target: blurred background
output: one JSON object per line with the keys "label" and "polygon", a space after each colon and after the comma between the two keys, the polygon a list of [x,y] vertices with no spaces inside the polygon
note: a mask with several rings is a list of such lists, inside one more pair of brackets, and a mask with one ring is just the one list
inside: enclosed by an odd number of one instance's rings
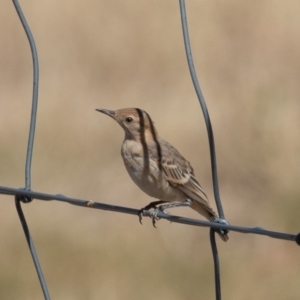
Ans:
{"label": "blurred background", "polygon": [[[209,151],[205,126],[189,73],[184,50],[178,1],[123,1],[119,0],[83,1],[32,1],[19,1],[35,38],[38,51],[40,68],[39,104],[32,170],[32,190],[137,208],[145,206],[152,200],[137,188],[126,173],[120,154],[123,133],[121,128],[109,118],[96,112],[95,108],[117,109],[127,107],[138,107],[146,110],[152,117],[161,136],[173,144],[193,165],[198,179],[215,207],[212,188]],[[221,195],[226,216],[231,224],[261,227],[272,230],[293,233],[300,232],[300,167],[300,102],[300,34],[299,1],[204,1],[188,0],[186,4],[190,36],[195,64],[211,118],[215,137]],[[154,230],[149,219],[144,219],[143,227],[134,216],[76,207],[58,202],[37,201],[23,205],[52,299],[214,299],[213,264],[207,229],[174,224],[161,220]],[[24,171],[32,92],[32,59],[27,39],[11,1],[4,0],[0,12],[0,111],[1,153],[0,186],[24,187]],[[258,236],[232,233],[227,244],[218,240],[221,265],[223,299],[299,299],[299,249],[295,243]],[[43,299],[42,293],[14,205],[13,197],[1,196],[0,228],[0,299]],[[173,214],[196,218],[201,217],[188,208],[171,210]]]}

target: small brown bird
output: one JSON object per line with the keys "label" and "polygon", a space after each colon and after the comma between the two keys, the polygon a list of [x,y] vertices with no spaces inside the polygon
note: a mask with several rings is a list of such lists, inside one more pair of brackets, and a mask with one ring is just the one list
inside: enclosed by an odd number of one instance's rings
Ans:
{"label": "small brown bird", "polygon": [[[209,201],[202,188],[195,177],[194,171],[190,164],[171,144],[159,137],[155,128],[153,122],[147,112],[137,108],[127,108],[114,111],[105,109],[95,109],[113,118],[125,130],[125,136],[121,150],[122,157],[126,168],[130,176],[140,189],[150,196],[161,200],[152,202],[140,211],[147,210],[152,208],[156,209],[158,204],[169,203],[168,205],[162,205],[158,208],[162,211],[166,208],[178,206],[189,206],[202,215],[210,221],[218,220],[218,216],[210,206]],[[227,242],[228,236],[223,231],[220,235],[223,240]],[[154,225],[156,216],[152,215]]]}

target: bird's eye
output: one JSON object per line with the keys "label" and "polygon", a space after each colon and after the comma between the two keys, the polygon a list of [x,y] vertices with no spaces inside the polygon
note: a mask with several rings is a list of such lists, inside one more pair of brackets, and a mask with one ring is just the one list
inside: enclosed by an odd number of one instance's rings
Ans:
{"label": "bird's eye", "polygon": [[128,117],[125,119],[126,123],[130,123],[134,120],[133,119],[132,117]]}

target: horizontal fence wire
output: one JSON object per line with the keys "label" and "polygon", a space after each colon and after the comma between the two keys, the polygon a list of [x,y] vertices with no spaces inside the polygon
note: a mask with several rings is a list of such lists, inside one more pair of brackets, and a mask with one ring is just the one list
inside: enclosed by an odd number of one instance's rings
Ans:
{"label": "horizontal fence wire", "polygon": [[[108,204],[94,201],[68,197],[60,194],[50,194],[14,188],[0,186],[0,194],[11,195],[23,196],[33,199],[48,201],[53,201],[53,200],[84,207],[122,213],[134,215],[138,216],[139,210],[137,209],[126,207]],[[156,213],[159,218],[168,220],[175,223],[179,223],[189,225],[204,227],[210,227],[216,229],[224,229],[229,231],[233,231],[241,233],[249,233],[261,235],[268,236],[272,238],[280,239],[290,241],[297,241],[299,235],[290,234],[267,230],[260,227],[245,227],[229,224],[229,225],[212,222],[196,219],[166,214],[160,212]],[[151,216],[151,212],[144,211],[146,216]]]}
{"label": "horizontal fence wire", "polygon": [[[36,269],[45,299],[50,300],[50,296],[47,287],[34,245],[21,206],[21,202],[27,203],[33,200],[54,201],[58,201],[78,206],[109,211],[129,214],[138,216],[140,210],[132,208],[114,205],[88,200],[72,198],[59,194],[54,195],[31,190],[31,165],[35,132],[38,98],[39,73],[37,52],[34,40],[21,8],[17,0],[12,0],[29,41],[33,62],[33,93],[29,135],[25,169],[25,188],[22,189],[9,187],[0,186],[0,194],[14,196],[17,210],[25,235]],[[193,61],[188,31],[186,11],[184,0],[179,0],[181,18],[184,42],[188,64],[191,76],[198,99],[201,106],[207,130],[210,152],[212,176],[215,200],[220,218],[222,222],[212,222],[166,214],[160,211],[156,212],[159,219],[165,219],[175,223],[210,228],[210,238],[211,246],[214,262],[216,300],[221,300],[221,293],[220,272],[218,252],[215,237],[215,230],[232,231],[241,233],[256,234],[289,241],[294,241],[300,246],[300,233],[296,235],[267,230],[261,227],[245,227],[229,224],[225,220],[224,213],[220,197],[217,170],[216,154],[212,126],[206,105],[196,73]],[[148,211],[144,211],[144,215],[150,217],[153,215]]]}

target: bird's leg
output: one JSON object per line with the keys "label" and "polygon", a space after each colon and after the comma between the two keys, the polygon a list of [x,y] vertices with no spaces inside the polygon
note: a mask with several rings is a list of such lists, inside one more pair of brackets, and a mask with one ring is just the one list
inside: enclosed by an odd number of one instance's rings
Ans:
{"label": "bird's leg", "polygon": [[142,225],[142,218],[144,215],[144,211],[147,211],[153,208],[156,209],[157,209],[157,205],[166,203],[168,201],[158,200],[160,201],[155,201],[150,203],[143,208],[140,209],[138,213],[139,219],[139,221]]}
{"label": "bird's leg", "polygon": [[193,202],[189,199],[186,200],[182,202],[168,202],[167,204],[161,205],[157,208],[159,210],[164,213],[164,210],[169,208],[180,207],[184,207],[188,206],[189,207],[192,203]]}
{"label": "bird's leg", "polygon": [[182,202],[168,202],[167,204],[161,205],[157,208],[155,208],[153,212],[151,212],[152,223],[155,228],[156,228],[155,224],[157,220],[161,219],[158,217],[157,216],[158,212],[162,212],[162,213],[166,214],[165,209],[177,207],[183,207],[190,206],[192,203],[192,201],[188,199]]}

